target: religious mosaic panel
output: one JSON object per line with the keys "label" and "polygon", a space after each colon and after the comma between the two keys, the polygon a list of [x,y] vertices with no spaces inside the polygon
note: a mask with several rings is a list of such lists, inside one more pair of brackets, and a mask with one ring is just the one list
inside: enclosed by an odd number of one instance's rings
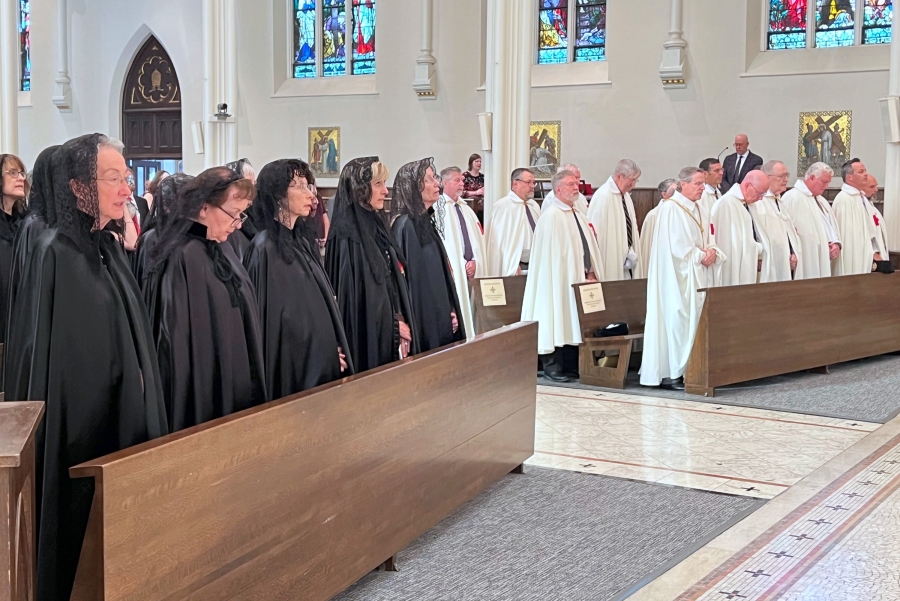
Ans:
{"label": "religious mosaic panel", "polygon": [[815,162],[825,162],[838,173],[843,163],[850,159],[851,145],[851,128],[852,124],[851,111],[826,111],[822,112],[800,112],[799,127],[798,154],[798,177],[802,177],[808,167]]}
{"label": "religious mosaic panel", "polygon": [[548,179],[552,177],[560,164],[561,148],[561,121],[537,121],[530,124],[530,166],[534,172],[536,178],[543,179]]}
{"label": "religious mosaic panel", "polygon": [[338,178],[340,174],[340,127],[313,127],[308,129],[309,151],[309,161],[312,172],[316,177],[331,178]]}

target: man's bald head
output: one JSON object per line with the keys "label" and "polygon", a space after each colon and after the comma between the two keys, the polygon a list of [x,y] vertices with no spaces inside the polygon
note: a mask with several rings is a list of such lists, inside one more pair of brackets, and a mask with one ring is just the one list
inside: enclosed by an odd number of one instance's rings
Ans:
{"label": "man's bald head", "polygon": [[861,191],[870,201],[874,201],[877,195],[878,191],[878,183],[875,177],[870,174],[867,177],[866,183]]}
{"label": "man's bald head", "polygon": [[769,179],[767,175],[759,170],[753,170],[746,175],[740,187],[746,203],[751,204],[760,200],[769,188]]}
{"label": "man's bald head", "polygon": [[735,150],[739,155],[743,155],[748,149],[749,145],[749,140],[747,134],[737,134],[734,141],[734,146]]}

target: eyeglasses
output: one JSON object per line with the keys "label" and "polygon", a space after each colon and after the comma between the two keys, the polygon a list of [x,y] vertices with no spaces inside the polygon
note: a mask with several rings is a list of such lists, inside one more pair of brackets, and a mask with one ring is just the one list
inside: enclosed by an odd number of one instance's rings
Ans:
{"label": "eyeglasses", "polygon": [[119,175],[111,178],[97,178],[97,181],[101,181],[106,183],[114,187],[120,187],[128,183],[127,179]]}
{"label": "eyeglasses", "polygon": [[517,178],[513,181],[517,181],[521,182],[527,186],[533,186],[536,184],[536,180],[531,180],[529,181],[518,178]]}
{"label": "eyeglasses", "polygon": [[315,195],[317,191],[316,186],[312,184],[296,184],[292,183],[288,185],[288,188],[292,188],[302,190],[307,190],[311,192]]}
{"label": "eyeglasses", "polygon": [[27,175],[26,172],[14,169],[10,169],[5,172],[4,173],[10,176],[14,180],[19,178],[26,179]]}
{"label": "eyeglasses", "polygon": [[786,180],[790,178],[790,172],[789,172],[779,175],[772,176],[778,179],[782,179]]}
{"label": "eyeglasses", "polygon": [[233,219],[233,224],[236,226],[244,223],[248,219],[248,215],[242,211],[237,217],[228,212],[224,208],[217,205],[212,205],[217,208]]}

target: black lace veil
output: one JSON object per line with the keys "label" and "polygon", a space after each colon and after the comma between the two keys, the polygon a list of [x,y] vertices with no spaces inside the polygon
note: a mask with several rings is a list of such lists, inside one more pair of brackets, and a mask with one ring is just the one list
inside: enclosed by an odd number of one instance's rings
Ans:
{"label": "black lace veil", "polygon": [[[394,181],[393,193],[391,209],[391,221],[393,222],[398,216],[406,214],[414,224],[420,243],[424,244],[428,239],[428,229],[439,231],[442,237],[443,215],[439,214],[434,221],[425,206],[422,195],[426,173],[430,167],[435,178],[437,174],[432,157],[405,164],[399,169]],[[443,203],[436,203],[434,207],[435,211],[444,211]]]}
{"label": "black lace veil", "polygon": [[187,183],[194,177],[183,173],[176,173],[165,179],[160,183],[154,196],[153,203],[146,221],[143,225],[142,230],[147,231],[154,229],[160,230],[165,226],[173,212],[177,203],[178,196]]}
{"label": "black lace veil", "polygon": [[55,226],[56,216],[53,179],[55,170],[54,161],[59,162],[56,158],[56,152],[62,146],[54,145],[43,150],[36,159],[32,173],[32,185],[29,196],[28,205],[29,212],[33,212],[46,224],[51,227]]}

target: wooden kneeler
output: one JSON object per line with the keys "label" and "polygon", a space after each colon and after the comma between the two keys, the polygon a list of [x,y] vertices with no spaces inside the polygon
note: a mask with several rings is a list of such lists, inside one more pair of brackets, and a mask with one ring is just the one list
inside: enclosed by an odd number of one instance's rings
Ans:
{"label": "wooden kneeler", "polygon": [[[584,338],[584,342],[579,348],[579,379],[582,384],[619,389],[624,389],[631,358],[634,340],[643,338],[643,332],[630,334],[624,336]],[[597,353],[603,351],[618,351],[617,367],[606,367],[601,365]]]}

